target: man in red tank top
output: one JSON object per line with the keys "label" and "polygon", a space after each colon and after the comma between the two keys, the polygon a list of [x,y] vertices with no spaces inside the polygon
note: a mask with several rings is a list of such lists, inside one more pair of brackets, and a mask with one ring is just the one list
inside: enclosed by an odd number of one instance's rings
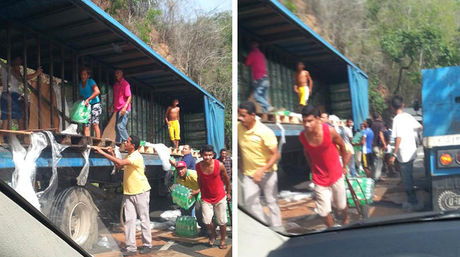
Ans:
{"label": "man in red tank top", "polygon": [[[348,220],[345,185],[343,175],[348,173],[346,168],[351,156],[347,151],[344,143],[340,135],[331,127],[321,121],[319,110],[312,105],[307,105],[302,110],[304,130],[300,133],[299,138],[304,148],[305,157],[311,169],[313,181],[315,186],[316,211],[324,220],[325,224],[329,227],[334,225],[334,221],[331,212],[331,205],[338,217],[342,217],[342,224],[348,224]],[[343,167],[340,161],[337,146],[340,148],[340,155],[343,161]]]}
{"label": "man in red tank top", "polygon": [[[195,165],[198,177],[198,183],[201,189],[192,191],[191,197],[197,194],[201,191],[202,207],[203,221],[206,225],[209,236],[209,242],[210,246],[213,246],[216,238],[216,232],[215,227],[212,221],[215,212],[218,225],[220,226],[221,242],[218,248],[225,249],[226,247],[225,238],[226,238],[227,208],[227,200],[231,200],[231,189],[228,174],[224,166],[220,161],[213,159],[214,155],[214,150],[212,145],[206,145],[201,148],[200,153],[203,160]],[[225,188],[227,189],[227,193],[225,192]]]}

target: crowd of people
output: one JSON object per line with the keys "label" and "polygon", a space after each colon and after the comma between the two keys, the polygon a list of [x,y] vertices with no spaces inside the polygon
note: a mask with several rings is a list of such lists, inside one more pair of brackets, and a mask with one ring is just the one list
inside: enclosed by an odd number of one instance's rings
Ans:
{"label": "crowd of people", "polygon": [[[416,136],[418,130],[424,128],[411,115],[403,111],[404,106],[403,99],[396,95],[391,101],[391,107],[395,115],[393,119],[391,131],[388,125],[383,122],[381,116],[377,114],[360,124],[360,129],[355,130],[353,120],[342,121],[337,116],[324,113],[320,113],[319,109],[311,104],[304,106],[301,111],[304,129],[299,135],[299,140],[303,147],[305,158],[311,172],[312,185],[315,195],[316,213],[323,218],[324,222],[328,227],[336,225],[333,217],[340,219],[340,224],[348,224],[349,220],[347,210],[346,189],[344,181],[344,176],[355,177],[366,177],[371,178],[377,183],[382,180],[382,176],[393,177],[400,173],[402,181],[407,197],[407,202],[402,206],[405,210],[412,211],[420,210],[423,206],[422,202],[417,200],[413,185],[413,164],[417,154]],[[277,179],[277,162],[279,158],[278,143],[273,131],[259,121],[256,117],[254,102],[244,102],[238,106],[238,142],[239,152],[242,162],[242,175],[241,182],[243,193],[243,205],[255,217],[276,229],[282,226],[280,211],[277,201],[278,190]],[[270,212],[268,221],[260,203],[261,190],[265,198],[265,202]]]}
{"label": "crowd of people", "polygon": [[[195,198],[195,204],[188,209],[181,209],[181,214],[196,217],[202,235],[209,235],[209,246],[214,246],[216,239],[216,222],[220,232],[220,240],[219,249],[227,249],[226,241],[227,209],[228,203],[231,199],[231,188],[229,176],[226,166],[231,168],[231,157],[222,156],[226,149],[221,150],[221,158],[223,162],[215,158],[214,146],[204,145],[199,152],[203,159],[194,165],[195,160],[189,158],[189,148],[187,144],[182,160],[177,162],[171,162],[175,168],[177,177],[175,184],[180,184],[191,190],[190,198]],[[150,186],[145,173],[145,167],[143,157],[139,152],[140,140],[136,135],[130,135],[124,144],[128,154],[124,159],[117,158],[109,147],[106,151],[96,146],[96,151],[113,162],[119,168],[124,167],[123,184],[123,208],[126,220],[124,226],[126,248],[123,252],[124,256],[137,255],[136,235],[136,220],[138,216],[141,222],[142,238],[142,246],[139,250],[140,255],[152,252],[152,241],[150,225]],[[192,164],[193,168],[188,168]]]}
{"label": "crowd of people", "polygon": [[[23,76],[20,71],[20,67],[22,63],[21,57],[15,57],[10,65],[0,62],[2,85],[9,85],[9,87],[3,86],[1,98],[1,110],[2,128],[7,130],[8,120],[17,121],[19,130],[24,130],[25,100],[23,94],[24,88],[20,88],[20,84],[24,81]],[[131,108],[132,98],[131,87],[129,83],[124,77],[123,69],[115,69],[113,74],[115,81],[113,85],[113,104],[106,109],[115,116],[115,142],[120,143],[126,142],[128,137],[127,125]],[[79,97],[90,110],[89,118],[87,123],[83,124],[83,133],[86,137],[91,135],[91,127],[95,137],[100,138],[101,136],[100,120],[103,110],[100,96],[101,92],[98,85],[92,77],[92,73],[91,69],[87,67],[82,67],[79,72],[79,76],[78,87]],[[173,147],[178,149],[180,138],[180,108],[178,99],[173,99],[170,106],[166,107],[165,120]],[[34,79],[44,73],[39,66],[36,71],[32,74],[27,75],[26,81]],[[11,104],[11,109],[9,109],[9,101]]]}

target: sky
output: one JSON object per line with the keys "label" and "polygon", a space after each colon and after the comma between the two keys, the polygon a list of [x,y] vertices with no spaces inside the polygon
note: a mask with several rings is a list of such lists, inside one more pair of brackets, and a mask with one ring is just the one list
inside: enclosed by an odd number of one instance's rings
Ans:
{"label": "sky", "polygon": [[197,7],[205,12],[215,11],[216,12],[227,11],[231,10],[232,6],[232,0],[194,0],[190,1],[193,2]]}

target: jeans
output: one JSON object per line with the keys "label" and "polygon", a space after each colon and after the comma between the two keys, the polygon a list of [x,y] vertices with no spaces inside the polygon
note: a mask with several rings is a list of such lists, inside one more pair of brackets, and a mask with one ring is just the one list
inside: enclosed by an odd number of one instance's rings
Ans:
{"label": "jeans", "polygon": [[398,161],[401,171],[403,185],[407,195],[408,201],[409,203],[413,204],[417,204],[417,200],[414,188],[413,187],[413,166],[414,160],[405,163],[399,162]]}
{"label": "jeans", "polygon": [[180,207],[181,215],[185,215],[195,217],[199,226],[200,226],[202,231],[207,231],[206,226],[203,221],[203,217],[202,212],[201,203],[200,201],[196,201],[194,205],[187,210],[186,210]]}
{"label": "jeans", "polygon": [[355,164],[355,154],[353,154],[352,153],[351,158],[348,165],[349,166],[349,170],[352,177],[356,177],[357,174]]}
{"label": "jeans", "polygon": [[263,112],[267,112],[268,110],[271,106],[266,99],[267,99],[267,95],[269,86],[269,81],[267,77],[264,77],[260,79],[253,82],[254,84],[254,92],[253,96],[256,101],[261,107]]}
{"label": "jeans", "polygon": [[116,137],[115,141],[118,142],[118,143],[127,141],[127,140],[129,136],[127,130],[128,115],[129,113],[130,112],[126,111],[125,115],[121,116],[120,111],[117,112],[115,129],[116,131]]}
{"label": "jeans", "polygon": [[278,190],[278,179],[276,170],[271,172],[266,172],[263,176],[261,181],[257,184],[254,182],[252,177],[246,176],[243,177],[243,189],[244,205],[249,212],[253,215],[260,221],[266,223],[266,219],[264,213],[260,200],[261,191],[263,191],[265,197],[265,201],[270,211],[270,215],[268,224],[274,227],[278,227],[282,225],[281,216],[281,212],[277,202]]}
{"label": "jeans", "polygon": [[372,176],[375,180],[379,180],[381,176],[383,164],[383,149],[382,149],[379,147],[374,146],[372,149],[375,157],[374,158],[374,169],[371,171],[373,172]]}

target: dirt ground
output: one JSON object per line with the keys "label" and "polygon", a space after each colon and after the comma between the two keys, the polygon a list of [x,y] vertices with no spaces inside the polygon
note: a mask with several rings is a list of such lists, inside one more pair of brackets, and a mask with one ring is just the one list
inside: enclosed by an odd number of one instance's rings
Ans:
{"label": "dirt ground", "polygon": [[[170,231],[169,229],[160,230],[152,229],[152,252],[148,254],[138,254],[134,256],[153,256],[176,257],[196,256],[197,257],[206,256],[227,257],[232,256],[232,242],[231,231],[227,231],[227,237],[226,241],[227,245],[227,249],[219,249],[218,245],[220,242],[219,235],[213,247],[208,246],[208,238],[200,236],[194,237],[185,237],[175,235],[174,231]],[[100,233],[100,237],[107,237],[109,242],[108,247],[97,246],[92,249],[92,254],[96,257],[115,257],[122,256],[121,252],[125,246],[125,237],[120,225],[118,228],[119,232]],[[138,248],[142,246],[141,232],[137,230],[136,239]]]}
{"label": "dirt ground", "polygon": [[[321,218],[314,212],[315,205],[312,193],[312,197],[307,198],[295,201],[291,200],[287,201],[281,198],[278,202],[281,210],[283,222],[286,232],[297,234],[303,234],[322,230],[326,228]],[[406,201],[406,194],[404,190],[400,175],[398,173],[396,177],[386,177],[384,174],[381,181],[376,182],[374,190],[373,203],[369,204],[369,218],[398,215],[403,214],[408,212],[402,208],[402,203]],[[414,163],[414,185],[418,200],[424,203],[422,211],[427,211],[431,210],[431,199],[427,189],[427,184],[425,176],[425,170],[423,166],[423,153],[419,151],[418,157]],[[356,208],[349,208],[350,224],[360,219]],[[294,190],[306,193],[310,192],[307,186],[309,184],[304,182],[296,186]]]}

